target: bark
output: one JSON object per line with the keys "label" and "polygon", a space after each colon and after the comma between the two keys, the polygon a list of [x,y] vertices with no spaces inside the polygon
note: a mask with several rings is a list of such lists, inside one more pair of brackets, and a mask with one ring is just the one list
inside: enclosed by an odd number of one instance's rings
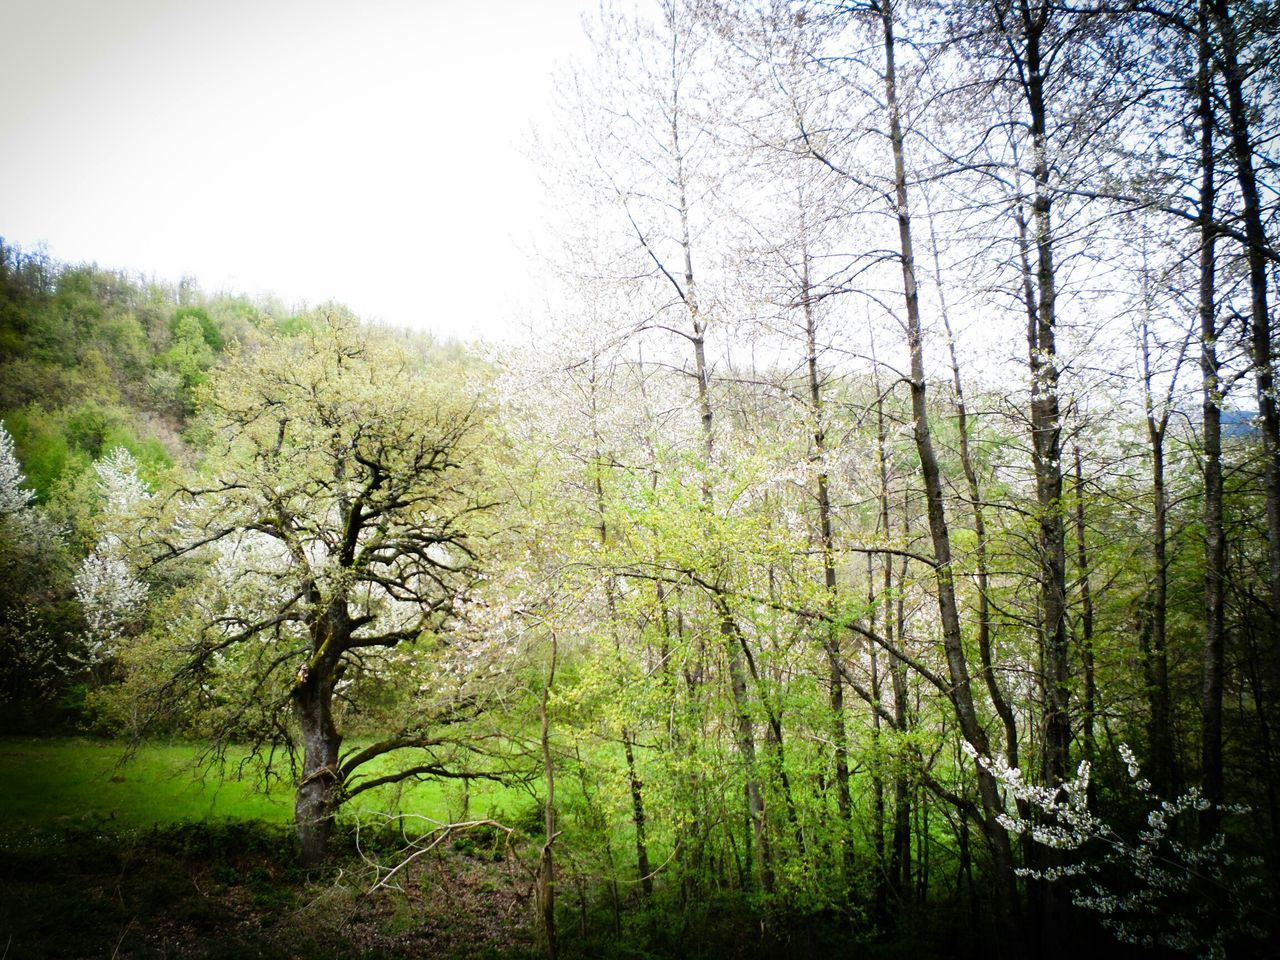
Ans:
{"label": "bark", "polygon": [[553,630],[551,637],[550,661],[540,703],[540,743],[547,794],[544,815],[545,840],[540,852],[537,877],[537,892],[548,960],[556,960],[558,953],[555,910],[556,893],[554,851],[553,847],[556,837],[555,780],[554,764],[550,746],[549,697],[554,683],[558,653],[557,638]]}
{"label": "bark", "polygon": [[312,658],[299,671],[291,694],[293,707],[301,733],[303,749],[302,777],[295,794],[295,824],[301,846],[301,860],[304,866],[317,866],[325,860],[337,810],[343,800],[343,775],[338,760],[342,739],[336,728],[332,713],[333,691],[340,674],[338,661],[350,638],[351,626],[345,603],[334,600],[311,627]]}
{"label": "bark", "polygon": [[[1058,362],[1056,346],[1057,299],[1052,218],[1053,185],[1048,142],[1045,59],[1042,43],[1055,10],[1048,2],[1018,4],[1019,26],[1011,31],[1005,24],[1006,38],[1021,84],[1021,91],[1028,114],[1032,167],[1031,238],[1029,242],[1020,197],[1016,209],[1027,321],[1027,337],[1031,395],[1029,416],[1036,487],[1040,638],[1039,655],[1042,692],[1043,781],[1055,787],[1070,775],[1070,672],[1066,593],[1066,554]],[[1068,938],[1069,902],[1062,884],[1034,883],[1028,885],[1031,898],[1038,906],[1040,950],[1047,956],[1061,956]],[[1045,849],[1027,853],[1042,867],[1055,868],[1064,861],[1060,850]],[[1029,247],[1035,250],[1034,268],[1030,261]]]}
{"label": "bark", "polygon": [[[905,902],[907,893],[911,889],[912,869],[912,806],[913,792],[906,772],[900,766],[894,777],[894,818],[892,835],[889,874],[901,902]],[[890,664],[890,675],[894,692],[894,715],[902,730],[908,729],[910,723],[907,707],[907,690],[905,668],[896,661]]]}
{"label": "bark", "polygon": [[628,773],[628,778],[631,795],[638,871],[642,890],[646,897],[652,895],[653,889],[652,873],[648,855],[646,833],[646,816],[643,798],[643,784],[637,773],[631,736],[624,728],[623,735],[624,749]]}
{"label": "bark", "polygon": [[1257,727],[1256,756],[1260,757],[1263,777],[1266,788],[1268,823],[1272,840],[1266,846],[1273,852],[1270,858],[1270,865],[1274,874],[1277,866],[1276,860],[1277,840],[1280,836],[1280,793],[1277,789],[1271,715],[1272,704],[1275,698],[1269,696],[1264,675],[1263,652],[1255,641],[1253,629],[1244,632],[1244,669],[1252,696]]}
{"label": "bark", "polygon": [[1033,190],[1032,213],[1037,297],[1035,323],[1027,332],[1031,375],[1031,429],[1039,518],[1039,549],[1045,668],[1045,782],[1050,785],[1060,784],[1070,773],[1069,665],[1066,612],[1065,529],[1062,505],[1061,424],[1056,336],[1056,286],[1051,209],[1052,203],[1047,137],[1047,121],[1041,41],[1050,13],[1046,4],[1033,11],[1025,3],[1022,7],[1026,80],[1024,91],[1030,119]]}
{"label": "bark", "polygon": [[[911,884],[912,859],[911,852],[912,793],[903,765],[895,763],[894,784],[894,812],[889,862],[885,879],[885,898],[891,890],[900,904],[907,902]],[[880,507],[880,529],[886,541],[891,541],[893,536],[892,516],[890,506],[887,448],[887,428],[884,410],[884,398],[877,373],[873,384],[876,392],[877,441]],[[907,700],[906,668],[899,658],[889,657],[888,667],[893,700],[893,728],[905,734],[910,724]],[[885,643],[891,646],[903,633],[905,614],[902,586],[906,570],[906,561],[903,557],[897,584],[897,602],[886,611],[884,627]],[[893,558],[883,557],[882,592],[885,597],[892,597],[895,593]],[[908,524],[904,501],[904,530]],[[877,709],[876,720],[881,718]]]}
{"label": "bark", "polygon": [[1149,600],[1149,625],[1150,647],[1145,659],[1149,706],[1149,733],[1152,781],[1160,795],[1172,796],[1175,777],[1171,722],[1172,710],[1169,686],[1167,646],[1168,571],[1168,498],[1165,476],[1165,440],[1172,398],[1167,398],[1157,414],[1153,390],[1148,328],[1143,321],[1141,353],[1147,428],[1151,460],[1151,475],[1153,511],[1154,584]]}
{"label": "bark", "polygon": [[[1081,603],[1080,640],[1085,685],[1082,723],[1086,753],[1091,763],[1096,763],[1095,725],[1097,698],[1093,643],[1094,629],[1094,612],[1090,576],[1082,460],[1078,444],[1074,449],[1075,492],[1076,557],[1079,574]],[[1092,779],[1089,786],[1089,799],[1093,801],[1096,788]]]}
{"label": "bark", "polygon": [[936,236],[930,222],[930,235],[941,314],[946,332],[956,399],[955,404],[959,437],[959,453],[967,487],[977,543],[974,552],[977,593],[977,634],[982,676],[994,709],[1001,720],[1004,729],[1005,753],[1010,766],[1018,768],[1019,760],[1016,718],[1011,706],[1000,685],[993,666],[992,637],[992,623],[989,592],[990,574],[987,550],[987,531],[981,491],[970,443],[970,425],[955,341],[949,321],[944,288],[942,283],[940,257]]}
{"label": "bark", "polygon": [[[901,903],[907,904],[912,884],[913,863],[912,850],[912,829],[915,793],[905,765],[899,762],[896,766],[894,789],[895,818],[892,849],[891,874],[897,878],[898,895]],[[904,733],[910,730],[914,722],[910,711],[906,664],[898,658],[890,658],[890,673],[894,698],[894,717],[897,728]],[[895,578],[891,561],[886,563],[885,574],[886,591],[892,589],[896,596],[891,641],[895,636],[900,643],[906,632],[905,588],[907,572],[907,558],[900,558]],[[905,531],[911,524],[910,500],[904,489],[902,508],[902,523]],[[887,534],[889,517],[886,511],[885,518]],[[887,512],[887,496],[882,505]]]}
{"label": "bark", "polygon": [[326,682],[320,677],[310,677],[295,688],[293,696],[294,709],[301,731],[303,754],[302,778],[295,795],[295,823],[301,845],[301,863],[308,867],[317,866],[324,861],[342,794],[342,785],[338,765],[341,737],[336,730],[331,713],[332,682]]}
{"label": "bark", "polygon": [[[885,799],[881,712],[883,707],[878,650],[873,645],[870,650],[870,694],[875,706],[872,717],[872,735],[873,747],[872,758],[873,808],[873,847],[878,876],[876,887],[875,916],[881,924],[888,918],[888,896],[891,883],[885,849]],[[871,626],[875,630],[873,556],[867,555],[869,601],[872,605]]]}
{"label": "bark", "polygon": [[958,834],[959,860],[956,886],[958,895],[962,880],[968,892],[968,908],[970,929],[977,930],[980,925],[980,896],[973,876],[972,859],[970,851],[970,826],[967,818],[961,817],[959,823]]}
{"label": "bark", "polygon": [[916,808],[919,821],[916,832],[917,842],[917,849],[916,854],[917,864],[915,893],[917,906],[923,907],[927,903],[930,873],[929,814],[929,806],[925,803],[918,803]]}

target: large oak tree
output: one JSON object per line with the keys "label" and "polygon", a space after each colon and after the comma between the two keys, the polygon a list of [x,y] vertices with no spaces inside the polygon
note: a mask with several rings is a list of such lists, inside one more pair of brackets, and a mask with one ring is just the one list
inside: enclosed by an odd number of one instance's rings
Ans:
{"label": "large oak tree", "polygon": [[[449,378],[370,329],[330,314],[305,335],[273,340],[221,368],[203,397],[203,419],[209,433],[208,470],[169,499],[157,554],[163,560],[194,556],[202,561],[174,630],[182,665],[168,690],[187,690],[214,702],[227,731],[255,725],[272,742],[300,740],[302,762],[294,805],[305,862],[322,860],[338,806],[365,789],[414,777],[471,776],[454,740],[439,733],[477,709],[465,686],[433,664],[431,639],[446,634],[477,572],[473,522],[482,509],[476,463],[480,419],[473,402],[447,386]],[[341,705],[374,685],[413,682],[413,705],[395,733],[342,754]]]}

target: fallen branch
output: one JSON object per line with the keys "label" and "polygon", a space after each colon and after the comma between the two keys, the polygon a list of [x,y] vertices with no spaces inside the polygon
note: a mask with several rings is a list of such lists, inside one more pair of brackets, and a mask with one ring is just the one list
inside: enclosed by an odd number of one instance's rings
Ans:
{"label": "fallen branch", "polygon": [[438,834],[428,845],[417,850],[404,859],[373,885],[365,894],[370,895],[381,889],[386,888],[390,880],[405,867],[420,856],[429,852],[437,847],[455,832],[478,827],[487,826],[503,831],[506,835],[508,844],[515,829],[492,819],[484,819],[463,822],[439,824],[416,842],[421,842],[428,837]]}

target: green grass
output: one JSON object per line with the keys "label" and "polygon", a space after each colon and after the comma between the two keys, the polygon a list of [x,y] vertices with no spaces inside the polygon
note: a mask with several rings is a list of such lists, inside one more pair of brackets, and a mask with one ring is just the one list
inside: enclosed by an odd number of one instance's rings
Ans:
{"label": "green grass", "polygon": [[[52,827],[104,820],[122,829],[217,819],[285,823],[292,819],[292,785],[276,783],[268,794],[251,770],[243,780],[202,769],[198,763],[203,748],[198,743],[146,744],[128,762],[120,763],[126,747],[122,742],[73,738],[57,739],[0,737],[0,833],[26,828]],[[463,787],[457,782],[428,782],[378,788],[360,796],[344,809],[344,816],[372,819],[382,814],[411,814],[440,819],[457,819],[463,815]],[[476,818],[492,812],[512,813],[531,804],[524,791],[479,781],[470,788],[469,815]]]}

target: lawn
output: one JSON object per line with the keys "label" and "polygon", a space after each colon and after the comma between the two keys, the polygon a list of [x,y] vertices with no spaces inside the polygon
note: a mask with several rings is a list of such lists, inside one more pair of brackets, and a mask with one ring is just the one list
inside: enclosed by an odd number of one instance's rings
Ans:
{"label": "lawn", "polygon": [[[292,818],[292,785],[275,783],[267,793],[252,771],[237,779],[233,769],[224,777],[199,767],[202,745],[188,743],[146,744],[124,763],[125,744],[117,741],[76,738],[57,739],[0,737],[0,832],[33,827],[72,825],[79,822],[106,821],[121,829],[216,819],[285,823]],[[382,814],[405,813],[441,819],[482,816],[492,812],[511,813],[533,802],[524,791],[483,781],[472,784],[464,805],[464,787],[458,782],[430,782],[381,787],[358,797],[344,815],[379,820]]]}

